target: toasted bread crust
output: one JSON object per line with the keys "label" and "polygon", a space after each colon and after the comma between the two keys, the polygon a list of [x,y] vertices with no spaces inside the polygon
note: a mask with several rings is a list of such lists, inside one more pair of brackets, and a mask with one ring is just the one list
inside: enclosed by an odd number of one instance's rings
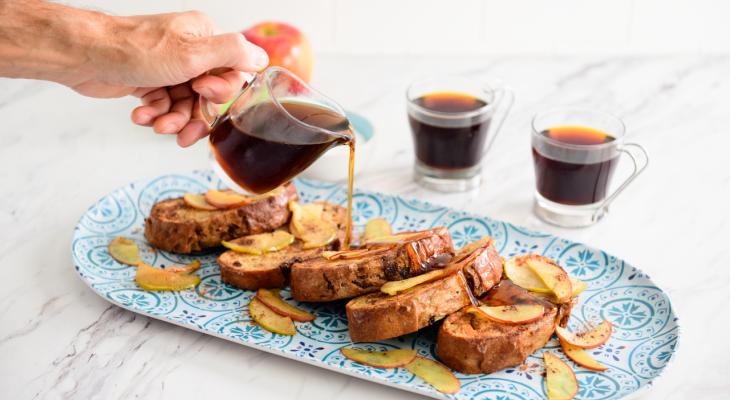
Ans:
{"label": "toasted bread crust", "polygon": [[222,281],[233,286],[243,289],[254,290],[261,288],[281,288],[289,285],[289,270],[294,263],[306,261],[320,256],[323,250],[338,250],[345,234],[346,209],[340,206],[324,202],[323,218],[336,224],[338,229],[338,239],[324,248],[309,249],[303,250],[301,242],[297,240],[289,246],[279,251],[258,256],[238,253],[230,250],[223,253],[217,259],[220,269]]}
{"label": "toasted bread crust", "polygon": [[352,299],[346,307],[350,335],[353,341],[375,341],[395,337],[414,332],[439,320],[469,304],[470,298],[463,285],[469,284],[471,288],[478,287],[480,291],[487,291],[502,278],[502,261],[494,246],[490,245],[464,269],[468,283],[457,274],[429,283],[417,286],[402,293],[392,296],[379,292]]}
{"label": "toasted bread crust", "polygon": [[280,194],[234,209],[210,211],[200,210],[190,207],[180,198],[161,201],[155,204],[145,222],[144,236],[156,249],[185,254],[219,246],[222,240],[230,240],[241,236],[269,231],[282,226],[287,223],[290,213],[287,205],[289,201],[299,199],[294,184],[289,183]]}
{"label": "toasted bread crust", "polygon": [[494,372],[508,367],[520,365],[531,354],[545,345],[551,337],[562,314],[561,308],[570,308],[572,304],[557,305],[543,297],[527,291],[513,284],[509,280],[504,280],[481,300],[487,305],[502,305],[524,303],[534,303],[543,305],[545,312],[541,318],[531,323],[516,325],[508,325],[468,313],[463,309],[447,317],[438,332],[436,354],[447,366],[460,372],[470,374]]}
{"label": "toasted bread crust", "polygon": [[433,234],[425,238],[404,244],[400,244],[385,252],[357,259],[329,261],[322,258],[294,264],[291,269],[291,283],[292,297],[299,301],[321,302],[345,299],[377,291],[387,281],[398,280],[421,274],[429,270],[429,265],[413,262],[406,247],[417,242],[420,248],[435,256],[443,254],[453,254],[453,245],[448,230],[444,227],[433,229]]}

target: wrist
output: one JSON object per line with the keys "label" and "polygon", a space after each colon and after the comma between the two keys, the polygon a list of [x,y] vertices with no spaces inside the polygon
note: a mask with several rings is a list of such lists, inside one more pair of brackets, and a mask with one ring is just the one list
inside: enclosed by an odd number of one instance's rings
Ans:
{"label": "wrist", "polygon": [[95,53],[101,45],[100,40],[104,41],[108,40],[105,35],[114,18],[97,12],[76,9],[62,5],[38,1],[18,2],[4,2],[0,10],[0,19],[5,21],[0,29],[0,75],[11,77],[49,80],[69,85],[81,79],[88,79],[88,74],[91,70],[90,61],[95,57]]}

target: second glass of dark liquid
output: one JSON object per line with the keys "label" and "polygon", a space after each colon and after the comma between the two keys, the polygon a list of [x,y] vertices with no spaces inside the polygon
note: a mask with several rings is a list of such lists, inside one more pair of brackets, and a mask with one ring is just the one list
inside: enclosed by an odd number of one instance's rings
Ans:
{"label": "second glass of dark liquid", "polygon": [[513,102],[513,93],[502,86],[477,83],[464,77],[453,76],[428,79],[411,84],[407,92],[408,118],[411,129],[416,159],[414,170],[416,181],[423,186],[440,191],[453,192],[470,190],[479,186],[481,182],[481,166],[484,157],[494,140]]}

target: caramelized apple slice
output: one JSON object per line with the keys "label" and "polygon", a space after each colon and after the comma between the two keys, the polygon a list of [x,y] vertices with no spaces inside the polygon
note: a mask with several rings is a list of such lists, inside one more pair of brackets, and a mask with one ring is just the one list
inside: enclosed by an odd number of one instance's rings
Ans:
{"label": "caramelized apple slice", "polygon": [[195,260],[190,263],[184,266],[179,266],[166,268],[165,271],[172,272],[187,274],[190,274],[196,271],[200,268],[201,264],[200,260]]}
{"label": "caramelized apple slice", "polygon": [[572,360],[577,364],[585,368],[596,371],[604,371],[609,368],[593,359],[586,350],[569,344],[562,340],[560,340],[561,347],[565,355]]}
{"label": "caramelized apple slice", "polygon": [[558,356],[546,351],[543,355],[545,364],[546,376],[546,385],[547,398],[550,400],[568,400],[573,399],[578,392],[579,388],[575,374],[569,365],[562,360]]}
{"label": "caramelized apple slice", "polygon": [[111,257],[115,260],[121,263],[133,266],[135,266],[142,261],[139,255],[139,248],[133,240],[120,236],[113,239],[108,245],[108,250]]}
{"label": "caramelized apple slice", "polygon": [[382,352],[378,351],[371,351],[349,348],[341,348],[340,351],[345,357],[353,361],[366,365],[379,368],[396,368],[405,366],[414,360],[416,356],[416,351],[411,349],[399,349],[386,351]]}
{"label": "caramelized apple slice", "polygon": [[294,306],[284,301],[280,296],[278,290],[274,290],[261,288],[257,290],[256,298],[263,303],[273,311],[282,316],[288,317],[295,321],[306,322],[314,320],[315,316],[312,314]]}
{"label": "caramelized apple slice", "polygon": [[537,275],[534,271],[527,266],[526,259],[533,257],[540,257],[540,256],[529,254],[531,255],[520,256],[514,257],[506,261],[504,265],[504,273],[513,283],[527,290],[539,293],[550,293],[551,291]]}
{"label": "caramelized apple slice", "polygon": [[542,317],[545,311],[543,306],[538,304],[513,304],[515,305],[492,306],[481,306],[477,308],[472,307],[466,311],[469,313],[478,312],[493,321],[510,325],[516,325],[530,323]]}
{"label": "caramelized apple slice", "polygon": [[327,245],[336,239],[337,233],[337,227],[332,223],[322,218],[323,210],[323,204],[317,203],[313,203],[302,205],[292,200],[289,204],[292,215],[290,226],[291,232],[298,238],[304,242],[304,249],[318,248]]}
{"label": "caramelized apple slice", "polygon": [[275,230],[277,231],[245,236],[231,241],[222,241],[222,245],[227,248],[236,252],[257,255],[261,255],[266,253],[278,251],[288,246],[294,242],[295,237],[288,232],[281,230]]}
{"label": "caramelized apple slice", "polygon": [[494,240],[489,236],[485,236],[480,239],[467,244],[457,251],[456,256],[457,257],[464,254],[469,254],[480,248],[484,247],[491,243]]}
{"label": "caramelized apple slice", "polygon": [[571,296],[573,297],[577,296],[581,293],[587,288],[587,284],[583,281],[579,279],[575,278],[571,276],[572,277],[569,277],[571,284],[572,288],[572,292]]}
{"label": "caramelized apple slice", "polygon": [[250,198],[238,193],[228,190],[224,191],[214,190],[209,190],[205,193],[204,197],[207,202],[218,209],[228,209],[240,207],[251,202]]}
{"label": "caramelized apple slice", "polygon": [[553,294],[560,303],[565,303],[569,301],[572,295],[572,286],[568,274],[553,261],[544,257],[532,257],[525,260],[527,265],[540,279],[544,284]]}
{"label": "caramelized apple slice", "polygon": [[375,255],[386,252],[393,247],[377,247],[375,248],[366,248],[338,251],[326,251],[322,252],[322,256],[327,260],[354,259]]}
{"label": "caramelized apple slice", "polygon": [[558,326],[556,328],[556,333],[560,340],[579,348],[588,349],[597,347],[605,343],[610,337],[612,333],[612,325],[608,320],[603,320],[601,323],[589,331],[581,333],[573,333],[562,327]]}
{"label": "caramelized apple slice", "polygon": [[375,246],[385,244],[395,244],[415,241],[431,236],[433,233],[431,229],[427,231],[415,232],[403,232],[386,236],[377,237],[365,243],[369,246]]}
{"label": "caramelized apple slice", "polygon": [[418,356],[404,367],[406,369],[432,386],[439,392],[447,394],[456,394],[460,389],[460,382],[449,369],[440,363],[423,357]]}
{"label": "caramelized apple slice", "polygon": [[155,268],[144,263],[140,262],[137,266],[135,281],[140,287],[146,290],[159,291],[177,291],[192,288],[196,286],[200,283],[200,278],[196,275],[192,275]]}
{"label": "caramelized apple slice", "polygon": [[205,197],[203,194],[191,193],[186,193],[183,197],[185,204],[196,209],[210,211],[214,211],[219,209],[207,202]]}
{"label": "caramelized apple slice", "polygon": [[283,335],[292,336],[296,334],[296,329],[291,318],[287,316],[281,316],[268,307],[256,297],[251,299],[249,306],[249,313],[252,319],[262,328],[271,332]]}
{"label": "caramelized apple slice", "polygon": [[250,202],[255,202],[263,200],[267,198],[272,197],[278,196],[284,192],[284,186],[280,186],[268,192],[250,197],[249,198]]}
{"label": "caramelized apple slice", "polygon": [[382,218],[375,218],[369,220],[366,224],[364,234],[362,239],[362,243],[367,243],[374,240],[378,238],[392,235],[392,228],[386,220]]}
{"label": "caramelized apple slice", "polygon": [[392,296],[421,284],[431,282],[435,280],[440,279],[446,276],[443,269],[437,269],[424,274],[402,280],[386,282],[381,288],[382,292]]}

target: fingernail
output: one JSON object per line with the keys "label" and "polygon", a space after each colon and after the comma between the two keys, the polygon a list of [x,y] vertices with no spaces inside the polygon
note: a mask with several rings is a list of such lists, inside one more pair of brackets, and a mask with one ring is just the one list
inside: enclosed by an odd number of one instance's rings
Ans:
{"label": "fingernail", "polygon": [[269,65],[269,58],[266,52],[262,49],[256,46],[256,50],[254,54],[254,64],[258,69],[262,69]]}

